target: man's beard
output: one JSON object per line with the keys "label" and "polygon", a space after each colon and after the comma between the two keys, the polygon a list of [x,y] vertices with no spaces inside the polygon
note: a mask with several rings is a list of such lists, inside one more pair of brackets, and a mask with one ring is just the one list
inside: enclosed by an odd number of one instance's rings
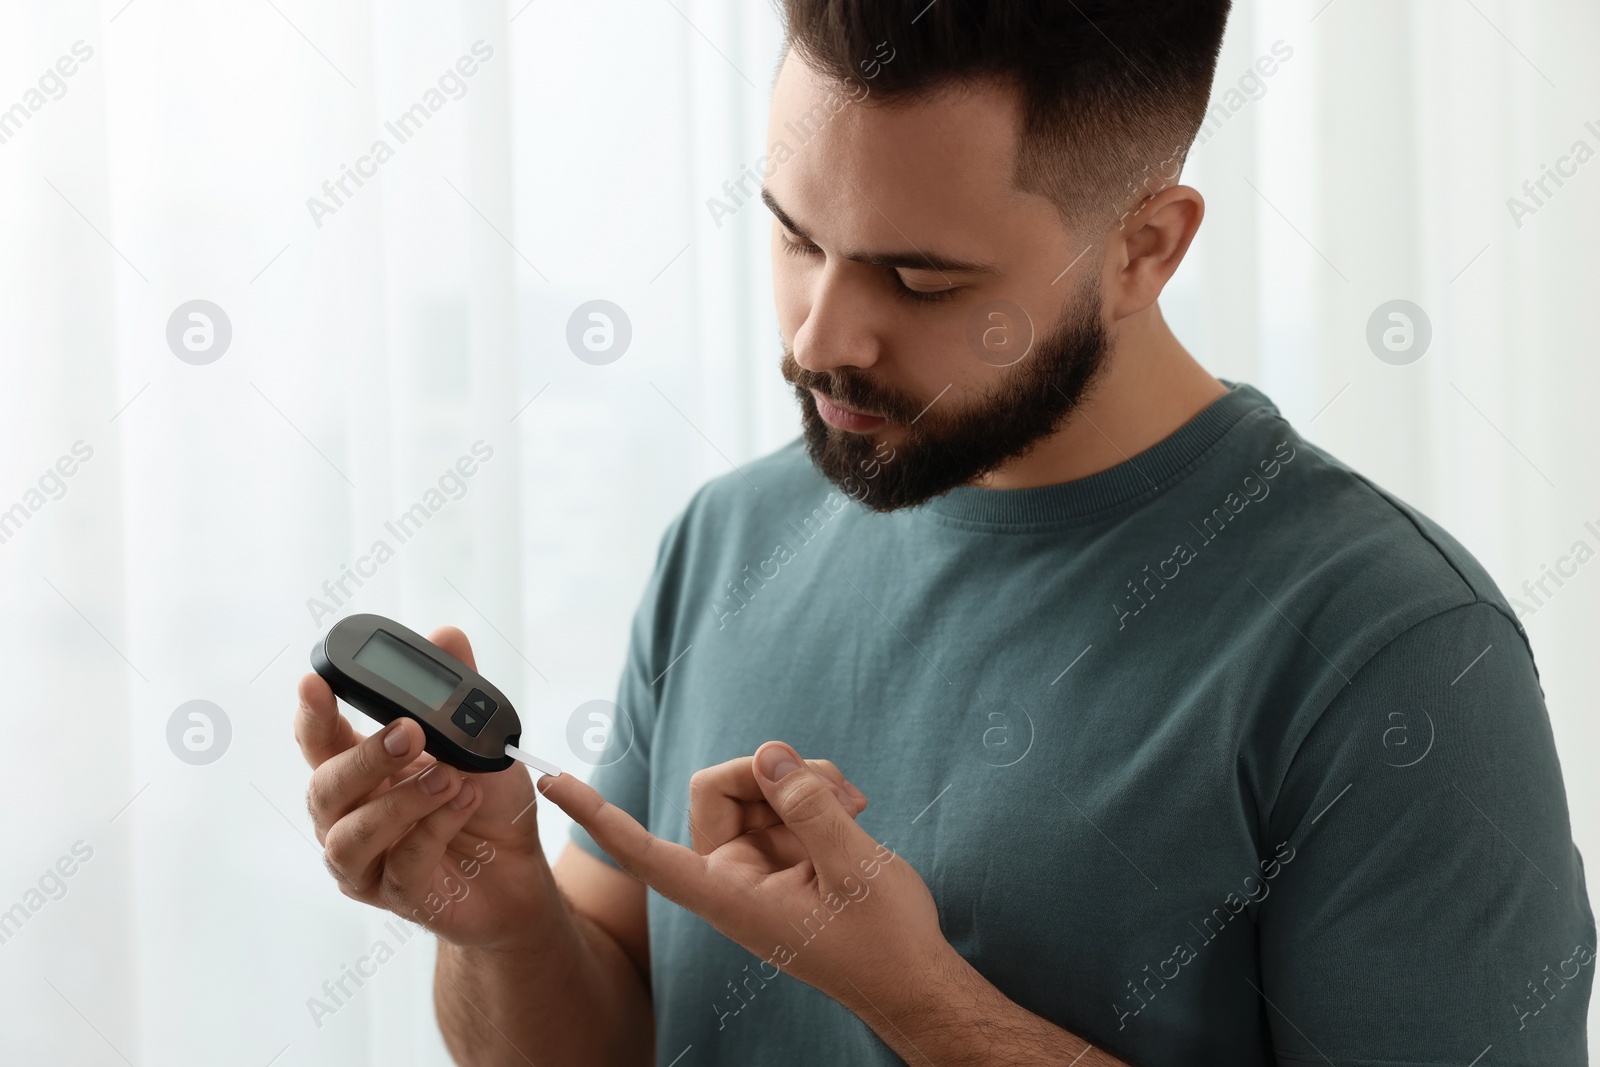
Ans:
{"label": "man's beard", "polygon": [[[1028,452],[1038,442],[1055,431],[1086,394],[1106,364],[1112,342],[1101,320],[1099,294],[1091,291],[1065,313],[1053,332],[1011,369],[998,388],[959,408],[945,402],[918,399],[875,381],[865,372],[848,366],[827,372],[812,372],[800,367],[786,346],[781,369],[799,399],[808,454],[820,472],[843,491],[875,511],[886,512],[917,505],[976,480]],[[905,440],[893,447],[875,442],[870,435],[832,428],[820,417],[812,389],[848,408],[888,419],[902,430]]]}

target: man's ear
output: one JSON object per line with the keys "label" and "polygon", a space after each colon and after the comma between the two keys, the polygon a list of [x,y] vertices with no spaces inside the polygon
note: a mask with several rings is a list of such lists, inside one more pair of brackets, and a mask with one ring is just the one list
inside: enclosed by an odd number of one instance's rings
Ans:
{"label": "man's ear", "polygon": [[1204,216],[1204,201],[1199,191],[1179,184],[1165,189],[1149,198],[1111,230],[1107,248],[1104,299],[1106,313],[1115,321],[1140,312],[1154,304],[1188,251]]}

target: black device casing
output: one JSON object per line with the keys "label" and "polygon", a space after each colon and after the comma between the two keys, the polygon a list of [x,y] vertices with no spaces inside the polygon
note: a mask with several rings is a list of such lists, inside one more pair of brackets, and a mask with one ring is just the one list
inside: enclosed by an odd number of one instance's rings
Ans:
{"label": "black device casing", "polygon": [[[414,631],[390,619],[372,614],[357,614],[338,621],[310,652],[313,669],[326,680],[335,695],[384,725],[403,715],[417,721],[425,731],[425,750],[440,761],[468,772],[491,772],[506,769],[515,762],[504,749],[520,740],[520,719],[506,695],[478,673]],[[435,710],[393,683],[355,662],[354,656],[379,629],[445,666],[462,679],[441,709]],[[476,738],[451,721],[455,712],[473,689],[482,691],[498,705]]]}

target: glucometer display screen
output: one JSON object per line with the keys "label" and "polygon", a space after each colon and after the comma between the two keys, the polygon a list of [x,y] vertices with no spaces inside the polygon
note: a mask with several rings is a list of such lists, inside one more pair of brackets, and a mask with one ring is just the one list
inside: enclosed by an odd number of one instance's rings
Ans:
{"label": "glucometer display screen", "polygon": [[354,662],[392,683],[435,709],[441,709],[461,681],[458,675],[382,630],[376,630],[353,658]]}

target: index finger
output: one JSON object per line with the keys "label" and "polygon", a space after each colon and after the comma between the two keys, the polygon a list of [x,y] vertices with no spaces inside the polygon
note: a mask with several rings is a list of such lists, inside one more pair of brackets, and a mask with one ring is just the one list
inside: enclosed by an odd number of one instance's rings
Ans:
{"label": "index finger", "polygon": [[299,704],[294,721],[294,733],[304,758],[314,770],[332,757],[358,744],[363,738],[339,712],[336,699],[326,680],[313,672],[301,677],[298,687]]}
{"label": "index finger", "polygon": [[559,777],[541,776],[537,783],[538,789],[588,832],[601,847],[626,873],[655,889],[663,896],[698,914],[698,904],[705,899],[708,879],[706,859],[688,848],[662,839],[651,833],[623,810],[609,803],[595,790],[572,774],[564,774]]}

